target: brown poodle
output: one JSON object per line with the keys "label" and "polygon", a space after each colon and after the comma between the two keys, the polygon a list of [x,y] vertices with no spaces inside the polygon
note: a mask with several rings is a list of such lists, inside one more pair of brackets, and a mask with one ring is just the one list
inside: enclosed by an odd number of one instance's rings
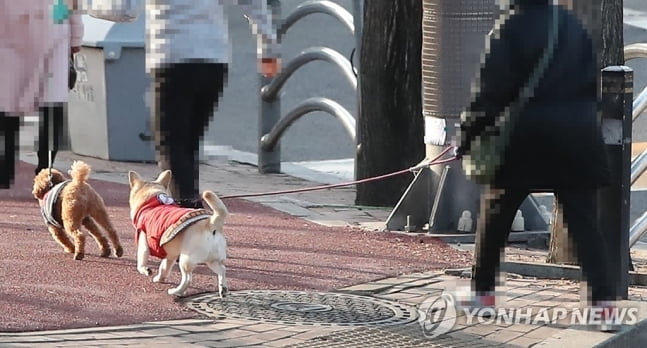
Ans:
{"label": "brown poodle", "polygon": [[[42,214],[54,239],[63,247],[65,252],[74,254],[74,260],[80,260],[84,258],[85,250],[85,236],[81,230],[82,225],[86,228],[100,247],[102,257],[108,257],[111,253],[109,243],[103,235],[100,226],[106,231],[110,240],[113,245],[116,256],[121,257],[124,253],[115,229],[111,223],[102,198],[87,182],[91,170],[90,166],[81,161],[74,161],[69,172],[72,180],[67,180],[60,171],[51,168],[51,181],[49,169],[44,169],[35,177],[32,194],[39,202]],[[68,238],[73,238],[73,244]]]}

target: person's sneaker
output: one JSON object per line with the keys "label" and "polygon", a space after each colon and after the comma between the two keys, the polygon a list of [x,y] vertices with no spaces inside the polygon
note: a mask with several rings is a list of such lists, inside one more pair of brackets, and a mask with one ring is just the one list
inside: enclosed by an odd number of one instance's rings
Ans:
{"label": "person's sneaker", "polygon": [[176,201],[179,206],[184,208],[199,209],[204,209],[204,205],[203,204],[202,199],[178,199]]}
{"label": "person's sneaker", "polygon": [[600,321],[599,325],[599,331],[604,332],[617,332],[620,328],[620,324],[622,324],[617,321],[620,320],[619,315],[618,309],[613,302],[603,301],[599,301],[601,302],[594,303],[590,310],[598,310],[594,312],[596,313],[601,309],[600,317]]}
{"label": "person's sneaker", "polygon": [[492,293],[480,294],[482,295],[472,294],[466,298],[458,299],[456,303],[457,309],[463,310],[478,316],[488,318],[496,315],[496,296]]}

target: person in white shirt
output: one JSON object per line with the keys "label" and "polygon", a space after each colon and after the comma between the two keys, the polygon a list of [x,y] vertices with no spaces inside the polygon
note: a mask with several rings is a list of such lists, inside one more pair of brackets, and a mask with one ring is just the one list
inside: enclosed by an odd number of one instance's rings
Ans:
{"label": "person in white shirt", "polygon": [[[182,206],[201,208],[202,204],[199,198],[199,148],[202,137],[225,86],[227,78],[228,66],[231,60],[231,49],[223,0],[146,0],[146,69],[152,78],[154,102],[151,106],[159,168],[163,170],[171,169],[173,175],[171,193]],[[257,35],[259,42],[258,47],[259,67],[264,75],[273,76],[281,69],[277,49],[278,45],[276,31],[272,23],[272,15],[267,7],[266,0],[232,0],[238,5],[242,6],[249,18],[253,33]],[[248,91],[255,94],[259,91]]]}

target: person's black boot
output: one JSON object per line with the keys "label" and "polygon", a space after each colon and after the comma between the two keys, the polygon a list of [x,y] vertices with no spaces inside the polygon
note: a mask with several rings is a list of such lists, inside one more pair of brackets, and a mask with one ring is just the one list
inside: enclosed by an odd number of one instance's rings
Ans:
{"label": "person's black boot", "polygon": [[204,209],[204,205],[203,204],[202,199],[198,198],[199,199],[180,199],[176,200],[176,201],[180,207],[186,208],[199,209]]}
{"label": "person's black boot", "polygon": [[4,143],[0,145],[0,189],[9,189],[15,177],[16,161],[16,156],[18,151],[19,141],[19,133],[20,119],[16,117],[6,117],[0,113],[0,139],[3,139]]}

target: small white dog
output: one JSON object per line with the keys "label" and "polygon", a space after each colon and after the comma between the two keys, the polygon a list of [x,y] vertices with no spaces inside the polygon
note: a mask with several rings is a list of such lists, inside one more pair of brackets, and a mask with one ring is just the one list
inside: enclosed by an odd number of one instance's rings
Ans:
{"label": "small white dog", "polygon": [[161,173],[155,181],[149,182],[143,180],[137,172],[129,171],[130,196],[129,201],[131,218],[136,229],[137,253],[137,268],[140,273],[148,276],[152,271],[146,266],[150,255],[162,258],[158,274],[153,278],[153,282],[163,281],[168,275],[178,259],[182,277],[181,282],[177,287],[168,290],[169,295],[183,296],[191,282],[193,269],[200,264],[205,264],[218,275],[218,288],[221,299],[226,295],[227,289],[225,266],[227,243],[222,231],[228,210],[216,194],[210,191],[205,191],[202,197],[212,211],[204,209],[191,209],[179,207],[167,193],[172,173],[168,170]]}

